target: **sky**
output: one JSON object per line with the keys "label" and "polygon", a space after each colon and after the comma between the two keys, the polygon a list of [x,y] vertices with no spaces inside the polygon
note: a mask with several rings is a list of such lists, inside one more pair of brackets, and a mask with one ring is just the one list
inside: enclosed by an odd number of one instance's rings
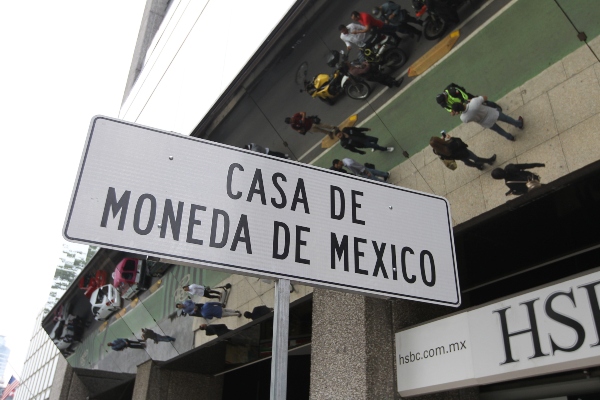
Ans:
{"label": "sky", "polygon": [[[0,176],[2,188],[0,199],[3,232],[0,249],[4,258],[0,283],[0,335],[4,335],[11,352],[4,378],[7,382],[12,374],[20,375],[34,327],[35,319],[46,303],[55,269],[59,262],[65,241],[61,234],[90,121],[95,114],[118,117],[124,90],[146,0],[102,0],[49,2],[45,0],[4,2],[0,20],[0,120],[1,139]],[[233,60],[230,53],[222,82],[223,90],[251,55],[251,50]],[[256,0],[251,8],[263,17],[274,0]],[[256,49],[264,39],[264,31],[261,37],[246,40],[255,42],[252,48]],[[222,4],[236,3],[249,7],[245,0],[231,0]],[[278,3],[278,13],[284,12],[282,3]],[[275,24],[281,15],[269,19]],[[285,0],[287,9],[294,0]],[[215,101],[220,93],[214,93]],[[242,48],[247,50],[248,42]]]}
{"label": "sky", "polygon": [[61,233],[65,215],[91,117],[98,114],[117,117],[146,0],[58,1],[4,1],[0,21],[0,115],[2,150],[0,174],[2,190],[0,198],[3,227],[1,252],[3,256],[2,277],[0,281],[0,335],[6,336],[11,353],[5,373],[6,382],[14,372],[21,373],[36,317],[45,304],[64,241]]}

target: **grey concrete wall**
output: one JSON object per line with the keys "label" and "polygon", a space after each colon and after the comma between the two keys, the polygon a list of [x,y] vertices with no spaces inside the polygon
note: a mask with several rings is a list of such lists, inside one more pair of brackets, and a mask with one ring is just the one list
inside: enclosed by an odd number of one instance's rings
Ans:
{"label": "grey concrete wall", "polygon": [[62,355],[59,356],[49,399],[52,400],[79,400],[87,398],[90,394],[88,390],[83,383],[75,373],[73,369]]}
{"label": "grey concrete wall", "polygon": [[[437,318],[457,311],[453,308],[423,303],[400,300],[381,300],[362,296],[319,289],[315,289],[313,299],[313,319],[310,400],[342,400],[402,399],[397,392],[394,335],[398,330]],[[411,398],[419,400],[478,400],[478,388],[451,391]]]}
{"label": "grey concrete wall", "polygon": [[70,376],[66,370],[70,369],[72,375],[72,370],[69,365],[65,358],[59,353],[55,374],[52,384],[49,400],[62,400],[67,397],[61,397],[62,392],[65,385],[65,380],[70,381]]}
{"label": "grey concrete wall", "polygon": [[76,373],[72,372],[71,377],[70,385],[68,390],[68,394],[65,400],[78,400],[85,399],[90,396],[90,392]]}
{"label": "grey concrete wall", "polygon": [[213,377],[187,372],[163,369],[160,368],[150,360],[138,366],[138,367],[132,400],[175,400],[185,398],[190,398],[202,400],[221,400],[223,391],[223,384],[224,380],[223,376]]}
{"label": "grey concrete wall", "polygon": [[311,367],[311,381],[310,396],[311,400],[332,399],[358,400],[363,399],[391,399],[394,395],[392,326],[391,321],[391,309],[387,301],[368,298],[358,295],[315,289],[313,300],[313,321]]}
{"label": "grey concrete wall", "polygon": [[87,398],[90,394],[89,390],[88,390],[64,357],[59,355],[53,382],[52,383],[52,388],[50,391],[50,400],[79,400]]}

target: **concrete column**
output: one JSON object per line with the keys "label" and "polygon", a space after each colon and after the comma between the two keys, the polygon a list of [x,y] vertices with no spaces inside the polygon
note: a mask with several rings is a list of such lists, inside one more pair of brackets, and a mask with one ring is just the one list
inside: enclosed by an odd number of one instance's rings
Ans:
{"label": "concrete column", "polygon": [[213,377],[189,372],[159,368],[152,360],[148,361],[138,366],[132,400],[175,400],[185,398],[190,398],[202,400],[221,400],[223,391],[223,376]]}
{"label": "concrete column", "polygon": [[88,390],[64,357],[59,355],[49,400],[78,400],[87,398],[90,394]]}
{"label": "concrete column", "polygon": [[313,296],[313,321],[311,361],[311,383],[310,394],[312,400],[327,399],[363,400],[372,399],[392,399],[394,395],[394,356],[391,308],[388,301],[369,298],[362,296],[319,289],[315,289]]}

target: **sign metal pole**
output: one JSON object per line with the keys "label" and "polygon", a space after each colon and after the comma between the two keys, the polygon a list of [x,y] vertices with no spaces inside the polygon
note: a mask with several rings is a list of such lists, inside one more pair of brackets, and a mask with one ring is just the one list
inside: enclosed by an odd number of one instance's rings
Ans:
{"label": "sign metal pole", "polygon": [[286,400],[286,395],[287,383],[288,351],[289,317],[290,281],[286,279],[277,279],[275,285],[274,316],[272,348],[270,400]]}

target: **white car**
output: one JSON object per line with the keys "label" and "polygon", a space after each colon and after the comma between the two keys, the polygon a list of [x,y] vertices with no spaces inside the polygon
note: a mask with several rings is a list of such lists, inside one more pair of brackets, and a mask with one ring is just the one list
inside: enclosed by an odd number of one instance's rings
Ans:
{"label": "white car", "polygon": [[122,302],[121,297],[117,289],[113,285],[109,284],[101,287],[95,290],[90,297],[90,301],[92,308],[92,312],[96,320],[101,321],[105,321],[115,312],[121,309]]}

